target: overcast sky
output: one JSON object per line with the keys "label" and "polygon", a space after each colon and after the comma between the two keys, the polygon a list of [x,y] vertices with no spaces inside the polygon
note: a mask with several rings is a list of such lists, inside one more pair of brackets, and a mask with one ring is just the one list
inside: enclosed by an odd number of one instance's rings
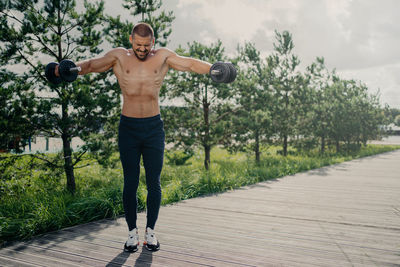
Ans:
{"label": "overcast sky", "polygon": [[[173,11],[176,18],[173,23],[168,48],[175,49],[181,43],[184,47],[187,42],[197,41],[208,45],[220,38],[227,52],[231,54],[235,53],[237,45],[249,41],[254,43],[259,51],[265,56],[272,53],[275,29],[279,31],[288,30],[293,36],[295,46],[294,53],[300,57],[302,69],[312,63],[317,56],[324,56],[327,67],[331,69],[335,68],[342,78],[355,79],[366,83],[371,93],[376,93],[379,89],[382,104],[386,103],[395,108],[400,108],[400,21],[399,17],[400,5],[400,0],[217,0],[163,0],[163,9],[167,11]],[[121,14],[124,19],[135,19],[130,16],[128,11],[122,8],[122,0],[107,0],[105,4],[105,12],[111,15]]]}

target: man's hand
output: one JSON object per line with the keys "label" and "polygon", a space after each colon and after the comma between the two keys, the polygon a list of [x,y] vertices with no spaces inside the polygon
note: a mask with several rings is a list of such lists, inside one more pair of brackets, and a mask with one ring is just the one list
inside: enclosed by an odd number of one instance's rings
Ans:
{"label": "man's hand", "polygon": [[59,70],[59,65],[56,65],[55,70],[54,72],[56,77],[60,77]]}

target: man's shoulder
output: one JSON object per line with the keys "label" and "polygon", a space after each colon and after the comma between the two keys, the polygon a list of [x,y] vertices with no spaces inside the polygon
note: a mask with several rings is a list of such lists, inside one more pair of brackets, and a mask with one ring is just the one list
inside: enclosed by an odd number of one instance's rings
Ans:
{"label": "man's shoulder", "polygon": [[159,54],[167,56],[174,55],[175,55],[175,52],[165,47],[160,47],[162,48],[159,48],[156,50],[155,51],[156,54]]}
{"label": "man's shoulder", "polygon": [[114,48],[108,51],[107,54],[119,56],[117,55],[125,55],[129,53],[129,50],[123,47],[116,47],[118,48]]}

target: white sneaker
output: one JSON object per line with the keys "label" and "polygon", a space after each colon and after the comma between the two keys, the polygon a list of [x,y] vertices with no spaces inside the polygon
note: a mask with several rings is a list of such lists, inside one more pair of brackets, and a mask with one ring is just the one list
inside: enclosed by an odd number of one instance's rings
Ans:
{"label": "white sneaker", "polygon": [[143,244],[145,245],[146,249],[150,250],[151,251],[158,251],[160,248],[160,244],[155,235],[154,230],[149,227],[147,227],[145,235],[145,240]]}
{"label": "white sneaker", "polygon": [[136,228],[130,231],[129,232],[128,239],[125,244],[124,247],[124,251],[127,252],[136,252],[138,249],[139,244],[139,240],[138,229]]}

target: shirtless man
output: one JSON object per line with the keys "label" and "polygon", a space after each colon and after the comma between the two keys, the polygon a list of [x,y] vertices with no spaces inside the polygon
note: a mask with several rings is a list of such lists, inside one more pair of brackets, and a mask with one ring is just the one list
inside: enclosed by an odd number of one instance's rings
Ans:
{"label": "shirtless man", "polygon": [[[146,183],[148,192],[147,199],[147,221],[144,244],[148,250],[157,251],[161,246],[154,233],[155,224],[158,216],[161,199],[160,175],[163,163],[164,147],[165,136],[163,126],[163,122],[160,117],[159,94],[164,77],[170,68],[180,71],[191,71],[200,74],[209,74],[212,64],[197,59],[179,56],[174,52],[166,48],[151,50],[155,42],[153,28],[145,23],[138,23],[134,27],[130,36],[130,40],[133,49],[117,48],[113,49],[100,58],[91,59],[75,64],[80,68],[79,75],[96,72],[103,72],[112,68],[120,86],[123,97],[122,114],[120,118],[118,143],[124,176],[123,203],[125,215],[129,230],[128,239],[124,246],[124,250],[130,252],[137,251],[139,243],[138,229],[136,224],[137,216],[137,199],[136,194],[139,182],[140,160],[142,155],[146,176]],[[59,76],[58,65],[54,71],[56,76]]]}

